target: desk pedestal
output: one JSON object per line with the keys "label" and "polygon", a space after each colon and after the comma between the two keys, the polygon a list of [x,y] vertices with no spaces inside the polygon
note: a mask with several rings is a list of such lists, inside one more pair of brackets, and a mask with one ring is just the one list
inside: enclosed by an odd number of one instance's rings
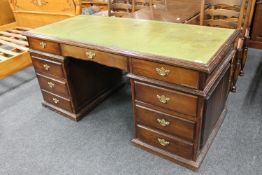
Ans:
{"label": "desk pedestal", "polygon": [[232,61],[235,56],[235,52],[233,45],[236,35],[233,35],[231,39],[221,47],[210,63],[204,64],[180,61],[176,59],[168,59],[160,58],[156,56],[134,55],[128,52],[119,52],[116,50],[106,50],[102,47],[91,47],[77,43],[55,40],[51,41],[39,38],[29,37],[30,51],[36,73],[38,78],[44,101],[43,105],[72,119],[77,121],[104,99],[112,92],[122,85],[122,70],[127,72],[131,83],[132,99],[134,115],[135,131],[135,135],[132,141],[135,145],[148,151],[186,167],[194,170],[198,169],[208,150],[225,116],[225,106],[229,91],[230,85],[230,76],[232,73]]}

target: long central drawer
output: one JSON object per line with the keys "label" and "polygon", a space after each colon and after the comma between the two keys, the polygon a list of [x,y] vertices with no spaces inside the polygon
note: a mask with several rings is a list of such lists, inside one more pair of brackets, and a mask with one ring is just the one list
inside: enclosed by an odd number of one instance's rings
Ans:
{"label": "long central drawer", "polygon": [[74,46],[69,45],[61,44],[61,51],[63,56],[68,56],[85,60],[89,61],[93,61],[97,63],[98,63],[111,67],[119,68],[120,69],[126,71],[128,70],[128,64],[127,57],[110,53],[104,52],[97,50],[90,49]]}

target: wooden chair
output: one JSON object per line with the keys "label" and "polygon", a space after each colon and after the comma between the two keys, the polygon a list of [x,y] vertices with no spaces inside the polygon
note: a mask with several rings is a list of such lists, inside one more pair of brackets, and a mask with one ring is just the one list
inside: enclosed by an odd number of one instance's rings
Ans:
{"label": "wooden chair", "polygon": [[128,2],[130,1],[124,0],[109,0],[108,15],[109,16],[122,17],[129,14],[131,11],[132,7],[130,3]]}
{"label": "wooden chair", "polygon": [[241,68],[240,75],[244,75],[244,73],[243,69],[244,69],[247,58],[248,46],[248,42],[247,42],[250,38],[250,33],[252,21],[253,16],[256,2],[256,0],[249,0],[249,6],[248,4],[249,11],[247,18],[248,18],[246,26],[245,36],[244,45],[243,53],[241,61]]}
{"label": "wooden chair", "polygon": [[[201,15],[200,24],[203,25],[213,26],[216,27],[231,28],[235,29],[238,28],[241,23],[243,19],[244,1],[248,1],[246,0],[202,0],[201,3]],[[206,4],[208,7],[207,9],[203,9]]]}
{"label": "wooden chair", "polygon": [[153,5],[150,3],[152,3],[151,0],[132,0],[132,12],[134,12],[143,8],[147,6]]}
{"label": "wooden chair", "polygon": [[18,26],[33,28],[41,26],[48,24],[65,19],[66,18],[78,15],[82,14],[81,13],[81,0],[27,0],[29,1],[21,0],[9,0],[13,13],[14,13],[17,25]]}
{"label": "wooden chair", "polygon": [[[244,58],[244,44],[246,40],[246,35],[248,25],[250,9],[251,9],[250,0],[201,0],[200,25],[205,25],[209,26],[226,28],[237,29],[241,31],[241,35],[235,44],[235,48],[237,49],[237,53],[234,60],[233,60],[231,72],[231,81],[232,91],[235,91],[236,87],[235,88],[236,82],[241,71],[241,63]],[[207,9],[203,8],[208,5]]]}

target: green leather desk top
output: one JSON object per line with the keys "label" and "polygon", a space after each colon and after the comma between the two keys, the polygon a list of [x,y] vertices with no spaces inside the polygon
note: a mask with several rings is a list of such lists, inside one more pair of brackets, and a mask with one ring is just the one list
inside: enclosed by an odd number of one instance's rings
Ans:
{"label": "green leather desk top", "polygon": [[96,16],[77,16],[72,18],[31,30],[30,33],[42,35],[56,38],[100,46],[110,47],[127,51],[149,54],[194,62],[206,64],[216,53],[224,43],[228,40],[235,30],[209,27],[183,24],[172,23],[157,21],[143,20],[123,18],[106,17]]}

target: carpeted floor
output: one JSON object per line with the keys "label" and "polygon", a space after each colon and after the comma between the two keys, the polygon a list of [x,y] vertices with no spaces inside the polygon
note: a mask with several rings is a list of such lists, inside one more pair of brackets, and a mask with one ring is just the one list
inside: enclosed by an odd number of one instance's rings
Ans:
{"label": "carpeted floor", "polygon": [[245,69],[245,76],[239,79],[237,92],[230,94],[228,101],[228,113],[224,122],[199,171],[195,173],[182,167],[141,150],[133,146],[130,141],[134,133],[133,125],[130,90],[128,85],[113,95],[100,105],[81,121],[77,123],[63,117],[41,106],[40,102],[42,98],[37,81],[34,77],[32,67],[6,79],[0,81],[0,175],[248,175],[261,175],[262,169],[262,51],[250,49],[248,62]]}

